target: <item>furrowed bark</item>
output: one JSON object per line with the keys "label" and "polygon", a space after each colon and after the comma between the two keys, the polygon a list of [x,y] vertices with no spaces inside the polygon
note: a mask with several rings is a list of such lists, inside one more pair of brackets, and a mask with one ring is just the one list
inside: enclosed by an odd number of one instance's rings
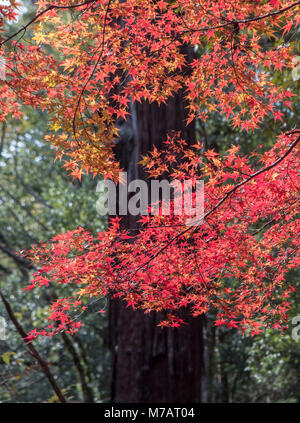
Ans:
{"label": "furrowed bark", "polygon": [[[203,317],[192,318],[187,315],[183,316],[187,324],[179,328],[161,328],[157,325],[164,315],[155,313],[146,316],[142,311],[134,311],[126,307],[124,303],[117,301],[111,301],[109,318],[110,330],[110,341],[112,353],[112,380],[111,401],[116,403],[123,402],[202,402],[201,391],[203,368]],[[145,174],[137,162],[155,146],[160,150],[169,130],[182,131],[182,136],[191,144],[195,143],[194,128],[192,124],[185,128],[185,116],[183,93],[179,93],[169,100],[167,105],[150,104],[146,102],[131,105],[131,117],[120,125],[120,138],[116,147],[116,157],[120,162],[121,168],[128,172],[128,183],[135,178],[147,180]],[[136,229],[138,225],[133,215],[122,216],[122,224],[125,229]]]}

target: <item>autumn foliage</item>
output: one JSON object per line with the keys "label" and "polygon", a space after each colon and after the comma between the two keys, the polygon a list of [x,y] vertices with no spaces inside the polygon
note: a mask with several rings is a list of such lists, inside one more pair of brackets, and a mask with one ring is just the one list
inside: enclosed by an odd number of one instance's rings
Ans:
{"label": "autumn foliage", "polygon": [[[188,111],[187,125],[195,119],[206,120],[213,111],[224,115],[232,126],[248,132],[259,127],[266,117],[284,121],[281,105],[291,109],[293,93],[276,84],[272,78],[274,72],[291,71],[295,65],[293,46],[283,40],[299,23],[299,2],[279,0],[174,1],[130,0],[89,0],[77,4],[64,0],[55,3],[39,0],[36,16],[26,27],[9,37],[2,31],[0,44],[6,60],[6,79],[0,82],[0,121],[9,116],[20,116],[23,103],[47,111],[51,119],[47,140],[57,148],[57,158],[65,160],[64,165],[73,177],[81,179],[83,173],[101,174],[116,180],[120,169],[114,158],[113,148],[117,134],[116,119],[129,116],[133,102],[143,101],[164,103],[176,92],[183,89]],[[190,148],[178,134],[169,134],[164,151],[152,151],[142,162],[151,178],[168,174],[170,178],[182,180],[200,178],[205,179],[205,210],[203,223],[195,227],[185,227],[185,216],[147,216],[141,218],[142,229],[133,234],[120,229],[118,217],[113,220],[108,230],[94,236],[81,228],[55,237],[49,242],[32,248],[29,255],[39,268],[29,288],[55,283],[73,285],[73,297],[60,299],[51,306],[50,324],[45,330],[33,330],[29,337],[34,338],[38,333],[51,335],[60,330],[77,331],[81,323],[73,316],[73,310],[86,310],[80,298],[111,295],[122,298],[131,306],[149,311],[165,311],[166,317],[160,324],[175,326],[183,323],[176,313],[187,307],[195,317],[213,308],[218,315],[215,324],[260,333],[265,325],[280,329],[286,322],[290,296],[294,288],[286,283],[286,273],[299,264],[297,207],[299,199],[299,129],[287,128],[286,132],[274,137],[274,146],[266,153],[255,152],[247,157],[239,154],[238,147],[231,147],[224,156],[212,151],[203,151],[201,140]],[[17,4],[11,0],[11,7],[0,7],[4,19],[14,19]],[[23,36],[26,31],[33,31],[30,43]]]}

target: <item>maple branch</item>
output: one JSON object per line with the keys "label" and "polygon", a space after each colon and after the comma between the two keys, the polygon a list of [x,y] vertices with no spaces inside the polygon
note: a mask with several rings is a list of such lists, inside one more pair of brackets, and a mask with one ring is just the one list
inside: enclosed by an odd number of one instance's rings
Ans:
{"label": "maple branch", "polygon": [[223,24],[218,25],[211,27],[206,27],[198,29],[189,29],[182,32],[188,32],[192,31],[196,32],[201,31],[206,31],[218,29],[222,28],[236,24],[246,24],[252,22],[257,21],[283,13],[299,5],[300,5],[300,0],[297,1],[277,11],[268,13],[267,14],[252,18],[247,19],[233,20]]}
{"label": "maple branch", "polygon": [[40,355],[36,349],[32,344],[27,342],[27,335],[19,322],[12,309],[8,301],[0,290],[0,296],[8,314],[17,331],[21,336],[24,342],[30,351],[31,355],[37,360],[42,370],[46,376],[60,402],[65,403],[67,402],[66,399],[57,385],[48,365],[44,359]]}
{"label": "maple branch", "polygon": [[0,250],[13,259],[16,263],[29,269],[32,269],[33,267],[29,262],[21,257],[20,257],[11,249],[7,246],[3,244],[0,241]]}
{"label": "maple branch", "polygon": [[299,0],[277,11],[268,13],[264,15],[259,16],[255,18],[248,19],[242,20],[235,20],[231,22],[235,23],[246,23],[256,21],[267,18],[268,17],[280,14],[285,12],[290,9],[295,7],[300,4],[300,2]]}
{"label": "maple branch", "polygon": [[[20,28],[20,29],[10,36],[1,42],[0,43],[0,47],[15,37],[23,31],[24,31],[33,23],[43,15],[49,11],[55,9],[70,9],[80,7],[92,3],[96,2],[96,0],[88,0],[77,4],[66,6],[68,5],[51,5],[46,8],[39,13],[25,25]],[[277,11],[268,13],[257,17],[248,19],[240,20],[234,20],[227,23],[218,25],[213,27],[206,27],[194,31],[204,31],[223,28],[229,25],[243,23],[247,23],[260,20],[286,12],[286,11],[299,5],[300,4],[300,0],[299,0]],[[188,30],[183,32],[188,32],[193,29]]]}
{"label": "maple branch", "polygon": [[[263,168],[251,175],[246,179],[242,181],[227,192],[223,198],[213,207],[206,213],[205,213],[201,219],[202,222],[205,219],[210,215],[218,208],[236,191],[241,187],[259,175],[271,169],[276,166],[289,155],[292,150],[296,147],[300,140],[300,135],[296,139],[281,157],[271,164]],[[199,230],[200,223],[194,228],[193,226],[189,227],[172,238],[158,251],[149,258],[147,262],[138,267],[134,272],[134,275],[141,269],[146,266],[152,261],[160,254],[164,251],[176,240],[185,234],[193,229],[193,234]],[[300,129],[286,133],[285,135],[290,135],[300,133]]]}
{"label": "maple branch", "polygon": [[8,244],[5,238],[0,231],[0,250],[2,251],[10,257],[19,265],[23,266],[28,269],[33,269],[33,265],[26,259],[25,259],[20,256],[15,252],[13,250]]}
{"label": "maple branch", "polygon": [[98,65],[100,61],[104,51],[105,32],[106,28],[107,19],[110,7],[112,0],[109,0],[107,6],[104,18],[103,30],[102,35],[101,51],[99,54],[95,64],[92,71],[81,90],[76,106],[75,110],[72,124],[73,128],[73,133],[75,140],[76,138],[76,116],[80,106],[81,99],[87,86],[89,82],[93,76]]}
{"label": "maple branch", "polygon": [[[263,173],[271,169],[280,163],[283,159],[289,155],[292,150],[296,147],[300,140],[300,136],[299,135],[296,139],[282,156],[277,159],[276,161],[269,165],[263,168],[251,175],[246,179],[242,181],[238,184],[234,186],[231,190],[227,192],[223,198],[208,212],[203,216],[203,219],[207,218],[210,214],[214,212],[217,208],[225,202],[229,196],[242,186],[244,185],[254,178]],[[291,134],[300,133],[300,130],[296,130],[289,133]],[[198,224],[197,226],[194,230],[194,232],[196,231],[199,226]]]}
{"label": "maple branch", "polygon": [[[62,330],[60,334],[65,346],[71,357],[73,361],[75,367],[78,373],[79,378],[84,402],[92,403],[94,402],[93,393],[88,383],[86,372],[82,364],[80,356],[77,351],[74,345],[74,341],[64,332]],[[52,292],[51,296],[54,301],[59,300],[54,291]],[[79,343],[81,342],[79,337],[75,340]]]}
{"label": "maple branch", "polygon": [[[254,232],[251,235],[253,236],[259,233],[271,224],[276,221],[275,217],[274,217],[259,228]],[[288,205],[290,206],[283,208],[277,212],[279,213],[283,211],[286,211],[281,215],[281,219],[287,215],[289,211],[289,207],[290,207],[297,203],[298,201],[299,200],[295,200],[295,201]]]}
{"label": "maple branch", "polygon": [[17,31],[13,34],[7,38],[0,42],[0,47],[15,37],[23,31],[26,31],[29,26],[37,20],[43,15],[49,11],[55,9],[70,9],[86,5],[94,2],[97,0],[87,0],[84,2],[68,6],[60,5],[51,5],[37,14],[34,18],[30,20],[27,24],[23,26]]}

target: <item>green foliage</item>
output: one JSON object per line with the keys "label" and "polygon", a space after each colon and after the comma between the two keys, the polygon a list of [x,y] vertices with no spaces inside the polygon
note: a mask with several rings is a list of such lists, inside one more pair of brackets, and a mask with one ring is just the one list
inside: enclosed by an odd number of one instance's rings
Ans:
{"label": "green foliage", "polygon": [[[14,251],[22,250],[39,241],[45,241],[54,234],[66,231],[77,226],[83,226],[94,232],[104,229],[105,222],[96,213],[96,180],[84,178],[81,183],[77,182],[72,183],[62,167],[63,162],[53,162],[54,149],[43,141],[46,117],[26,108],[22,121],[11,121],[2,127],[2,149],[0,157],[0,184],[1,188],[0,209],[0,288],[10,304],[18,320],[26,331],[43,323],[51,298],[40,292],[26,293],[22,290],[28,282],[32,271],[14,259]],[[2,302],[0,302],[0,315],[4,317],[8,324],[6,329],[7,339],[0,342],[0,402],[40,402],[55,401],[51,387],[34,359],[28,352],[20,336],[8,318]],[[107,320],[101,315],[96,313],[104,304],[96,303],[89,306],[85,315],[80,317],[85,322],[79,337],[73,337],[71,341],[79,357],[87,383],[96,401],[104,401],[108,395],[109,367],[109,356],[106,342]],[[60,388],[69,400],[83,401],[82,389],[75,364],[66,347],[64,340],[58,336],[54,339],[39,340],[34,343],[43,358],[47,360]],[[60,296],[58,289],[51,294]]]}

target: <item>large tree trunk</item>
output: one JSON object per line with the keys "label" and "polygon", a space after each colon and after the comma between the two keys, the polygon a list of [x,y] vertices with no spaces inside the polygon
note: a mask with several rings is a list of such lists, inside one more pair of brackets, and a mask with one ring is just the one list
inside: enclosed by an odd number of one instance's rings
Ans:
{"label": "large tree trunk", "polygon": [[[157,327],[157,323],[161,320],[162,316],[154,313],[146,316],[142,311],[133,311],[120,302],[112,301],[110,305],[110,338],[112,353],[112,385],[111,402],[201,402],[201,390],[203,371],[203,319],[186,317],[188,324],[177,329]],[[179,93],[168,101],[167,105],[150,104],[146,102],[132,105],[130,119],[120,125],[120,138],[116,148],[116,156],[124,170],[128,172],[128,183],[133,179],[145,179],[145,174],[137,163],[154,145],[159,149],[166,138],[166,134],[171,130],[182,131],[182,136],[192,144],[195,142],[194,127],[191,123],[186,129],[184,122],[186,117],[184,107],[183,94]],[[122,219],[123,226],[129,229],[137,227],[135,216],[127,215]]]}

